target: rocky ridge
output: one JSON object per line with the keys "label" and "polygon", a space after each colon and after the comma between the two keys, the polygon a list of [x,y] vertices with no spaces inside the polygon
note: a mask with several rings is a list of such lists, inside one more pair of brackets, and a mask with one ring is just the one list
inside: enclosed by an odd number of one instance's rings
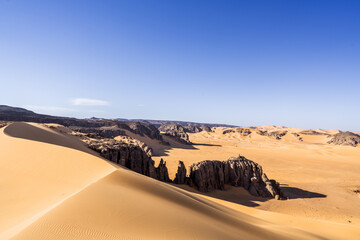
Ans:
{"label": "rocky ridge", "polygon": [[275,138],[277,140],[281,140],[283,136],[284,136],[289,132],[285,130],[286,131],[270,131],[262,130],[258,130],[257,132],[259,135],[271,137]]}
{"label": "rocky ridge", "polygon": [[196,133],[204,131],[207,132],[212,132],[211,128],[210,127],[205,125],[200,125],[202,126],[183,126],[183,127],[185,131],[185,132],[192,133]]}
{"label": "rocky ridge", "polygon": [[249,128],[245,128],[239,127],[237,128],[227,129],[223,131],[223,134],[234,133],[238,133],[242,136],[249,136],[252,132]]}
{"label": "rocky ridge", "polygon": [[340,145],[344,145],[356,147],[359,145],[360,145],[360,135],[350,132],[340,132],[336,134],[335,134],[332,139],[327,143],[331,144]]}
{"label": "rocky ridge", "polygon": [[167,124],[165,125],[161,125],[158,130],[165,135],[168,136],[175,138],[178,141],[185,144],[191,144],[190,139],[189,141],[189,136],[186,132],[183,126],[175,124]]}

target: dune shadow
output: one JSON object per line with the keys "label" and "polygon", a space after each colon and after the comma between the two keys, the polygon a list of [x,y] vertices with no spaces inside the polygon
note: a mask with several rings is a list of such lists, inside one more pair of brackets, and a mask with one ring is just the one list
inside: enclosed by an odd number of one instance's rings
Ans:
{"label": "dune shadow", "polygon": [[280,186],[282,190],[288,198],[289,199],[294,199],[317,198],[325,198],[328,196],[320,193],[304,190],[296,187],[290,187],[286,185],[282,185]]}
{"label": "dune shadow", "polygon": [[34,141],[55,145],[73,149],[87,153],[97,156],[96,153],[91,150],[80,140],[72,136],[58,133],[54,130],[49,129],[49,130],[34,126],[30,124],[23,122],[16,122],[9,125],[4,129],[4,133],[11,137],[24,139]]}

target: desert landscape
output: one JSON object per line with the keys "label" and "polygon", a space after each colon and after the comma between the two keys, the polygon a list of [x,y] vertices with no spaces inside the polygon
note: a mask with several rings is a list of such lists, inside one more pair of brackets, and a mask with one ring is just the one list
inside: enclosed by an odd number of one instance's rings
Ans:
{"label": "desert landscape", "polygon": [[[1,188],[3,193],[0,202],[1,212],[0,239],[144,239],[356,239],[360,233],[359,177],[360,159],[359,134],[338,131],[315,129],[309,130],[270,126],[252,127],[242,127],[218,126],[184,123],[179,124],[163,122],[157,126],[142,122],[96,119],[81,120],[40,115],[24,109],[1,106]],[[27,118],[37,119],[37,123],[27,121]]]}
{"label": "desert landscape", "polygon": [[343,240],[360,240],[360,113],[359,109],[360,69],[360,1],[247,0],[105,0],[46,1],[42,0],[0,0],[0,239],[43,240]]}

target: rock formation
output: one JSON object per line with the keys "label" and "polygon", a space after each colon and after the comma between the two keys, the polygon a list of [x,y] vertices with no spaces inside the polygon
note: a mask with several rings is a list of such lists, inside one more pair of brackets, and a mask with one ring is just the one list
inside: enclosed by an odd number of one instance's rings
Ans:
{"label": "rock formation", "polygon": [[303,138],[297,133],[292,133],[292,135],[298,138],[298,140],[302,142],[303,140]]}
{"label": "rock formation", "polygon": [[346,145],[355,147],[359,145],[360,145],[360,135],[350,132],[340,132],[336,134],[335,134],[332,139],[328,142],[329,144],[342,145]]}
{"label": "rock formation", "polygon": [[181,161],[179,161],[178,169],[174,180],[173,182],[177,184],[185,184],[187,181],[187,177],[186,175],[187,171],[185,166],[183,162]]}
{"label": "rock formation", "polygon": [[270,131],[258,130],[257,132],[259,135],[271,137],[276,138],[274,139],[279,140],[289,132],[287,131]]}
{"label": "rock formation", "polygon": [[210,127],[205,125],[201,125],[203,126],[185,126],[183,127],[185,131],[185,132],[192,133],[196,133],[204,131],[209,132],[211,132],[212,131]]}
{"label": "rock formation", "polygon": [[164,182],[170,182],[167,166],[166,168],[166,162],[161,158],[160,162],[157,168],[156,169],[156,179],[157,179]]}
{"label": "rock formation", "polygon": [[159,127],[159,131],[166,135],[174,138],[178,141],[185,144],[191,144],[189,137],[185,130],[181,125],[173,124],[167,124]]}
{"label": "rock formation", "polygon": [[137,140],[129,141],[126,142],[113,139],[104,138],[100,139],[82,138],[83,141],[87,144],[89,148],[95,151],[100,153],[101,156],[113,162],[130,169],[141,174],[154,178],[161,181],[168,182],[170,181],[166,164],[162,159],[157,167],[155,167],[155,162],[151,158],[151,149],[143,143]]}
{"label": "rock formation", "polygon": [[239,127],[238,128],[234,128],[225,130],[224,129],[223,134],[232,133],[238,133],[242,136],[247,136],[251,134],[252,132],[249,128],[245,128]]}
{"label": "rock formation", "polygon": [[320,131],[310,130],[304,130],[300,132],[300,134],[307,135],[328,135],[330,134],[319,132]]}
{"label": "rock formation", "polygon": [[191,165],[189,177],[191,181],[199,191],[204,192],[212,191],[217,189],[221,190],[225,190],[225,184],[242,187],[249,191],[252,195],[257,196],[280,199],[284,197],[284,195],[281,191],[279,185],[276,181],[268,179],[265,173],[263,173],[261,166],[256,163],[241,156],[235,158],[231,158],[226,161],[204,161]]}

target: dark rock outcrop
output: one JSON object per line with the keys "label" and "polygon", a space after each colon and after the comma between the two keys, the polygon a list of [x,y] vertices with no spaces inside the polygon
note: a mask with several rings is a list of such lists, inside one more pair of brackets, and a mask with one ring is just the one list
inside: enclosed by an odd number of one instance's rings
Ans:
{"label": "dark rock outcrop", "polygon": [[111,161],[120,165],[128,168],[136,172],[156,179],[161,181],[168,182],[170,181],[168,174],[168,170],[166,166],[166,162],[161,159],[158,167],[155,167],[155,162],[151,158],[151,150],[144,144],[134,139],[132,142],[123,142],[112,139],[94,139],[86,138],[82,140],[87,144],[89,148],[95,151],[100,153],[101,156]]}
{"label": "dark rock outcrop", "polygon": [[328,135],[330,134],[320,132],[313,130],[304,130],[300,132],[300,134],[307,135]]}
{"label": "dark rock outcrop", "polygon": [[292,133],[293,136],[297,137],[299,141],[303,141],[303,138],[297,133]]}
{"label": "dark rock outcrop", "polygon": [[276,138],[274,139],[279,140],[289,132],[287,131],[270,131],[258,130],[257,132],[259,135],[271,137]]}
{"label": "dark rock outcrop", "polygon": [[210,127],[205,125],[201,125],[203,126],[183,126],[183,127],[185,131],[185,132],[190,133],[196,133],[204,131],[209,132],[211,132],[212,131]]}
{"label": "dark rock outcrop", "polygon": [[156,179],[157,179],[164,182],[170,182],[167,166],[166,168],[166,162],[161,158],[160,162],[157,168],[156,169]]}
{"label": "dark rock outcrop", "polygon": [[189,136],[186,132],[184,128],[180,125],[174,124],[167,124],[159,127],[159,131],[166,135],[174,138],[178,141],[185,144],[191,144],[190,139],[189,141]]}
{"label": "dark rock outcrop", "polygon": [[256,163],[241,156],[235,158],[231,158],[226,161],[203,161],[190,166],[190,175],[189,177],[193,184],[197,187],[199,191],[204,192],[212,191],[216,189],[223,190],[225,189],[225,184],[229,184],[235,186],[243,187],[251,193],[252,195],[257,196],[280,199],[284,197],[277,182],[273,180],[269,180],[266,175],[262,170],[261,166]]}
{"label": "dark rock outcrop", "polygon": [[186,175],[187,171],[185,166],[183,162],[181,161],[179,161],[178,169],[174,180],[173,182],[177,184],[185,184],[187,181],[187,177]]}
{"label": "dark rock outcrop", "polygon": [[356,147],[356,146],[360,145],[360,135],[350,132],[342,132],[335,134],[332,139],[327,143],[331,144],[340,145],[344,145]]}
{"label": "dark rock outcrop", "polygon": [[70,129],[77,132],[86,133],[90,135],[91,134],[95,136],[95,134],[96,134],[101,137],[106,138],[113,138],[119,136],[126,136],[125,130],[118,127],[119,126],[113,125],[115,126],[96,127],[98,128],[87,127],[83,127],[71,126]]}
{"label": "dark rock outcrop", "polygon": [[232,133],[238,133],[242,136],[249,136],[252,132],[249,128],[245,128],[239,127],[237,128],[227,129],[223,131],[223,134]]}

